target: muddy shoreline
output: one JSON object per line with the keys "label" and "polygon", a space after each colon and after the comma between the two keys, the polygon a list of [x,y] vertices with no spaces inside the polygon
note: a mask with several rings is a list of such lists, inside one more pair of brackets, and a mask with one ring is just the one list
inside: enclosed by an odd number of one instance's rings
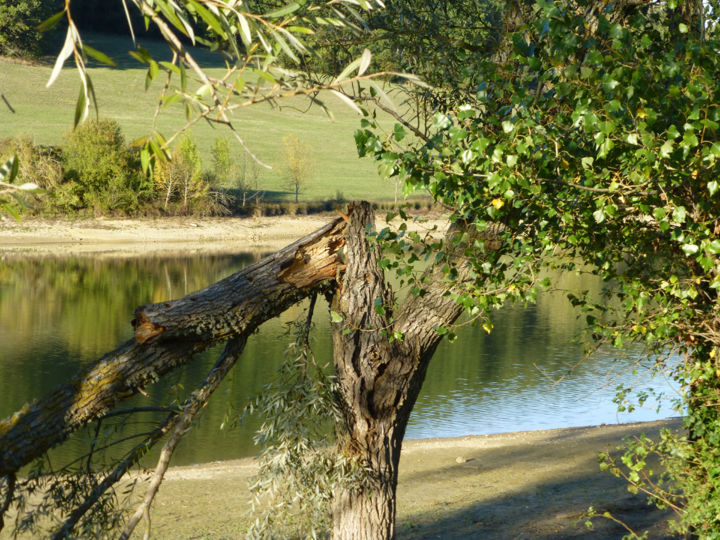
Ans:
{"label": "muddy shoreline", "polygon": [[[39,256],[100,255],[107,256],[128,257],[159,253],[172,254],[230,253],[277,250],[316,230],[337,217],[337,212],[319,215],[248,218],[225,217],[217,218],[204,218],[184,217],[123,219],[118,218],[74,219],[60,218],[56,219],[26,218],[19,222],[6,217],[0,219],[0,255]],[[432,215],[409,225],[409,229],[418,231],[445,230],[448,221],[441,216]],[[379,218],[378,228],[386,227],[386,223]]]}

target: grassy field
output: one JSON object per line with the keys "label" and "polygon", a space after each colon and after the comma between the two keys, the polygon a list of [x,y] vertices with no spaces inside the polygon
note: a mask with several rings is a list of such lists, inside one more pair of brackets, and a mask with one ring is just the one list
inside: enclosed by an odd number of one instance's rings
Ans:
{"label": "grassy field", "polygon": [[[254,106],[242,111],[233,118],[240,133],[255,153],[275,169],[260,172],[259,189],[268,191],[268,198],[292,198],[281,172],[282,137],[291,133],[312,147],[317,171],[300,196],[304,200],[319,200],[333,198],[339,191],[346,199],[361,198],[373,200],[393,199],[395,191],[394,183],[379,177],[371,159],[358,159],[352,134],[360,125],[359,116],[331,95],[325,99],[335,116],[333,121],[318,107],[302,112],[309,105],[306,99],[297,99],[284,102],[281,110],[265,106]],[[79,89],[78,74],[70,62],[50,89],[45,88],[51,69],[52,58],[46,64],[28,65],[0,59],[0,91],[16,110],[14,115],[0,102],[0,138],[22,135],[30,135],[37,144],[59,144],[64,134],[71,128],[75,102]],[[160,93],[163,76],[157,79],[148,91],[144,90],[145,70],[126,53],[134,48],[130,38],[87,35],[87,42],[111,56],[118,64],[118,68],[94,67],[91,71],[98,99],[100,116],[115,119],[120,123],[127,140],[131,141],[150,132],[156,100]],[[193,128],[192,133],[202,154],[204,168],[211,168],[210,149],[215,138],[228,133],[204,124]],[[160,131],[167,136],[184,125],[184,113],[181,105],[165,109],[158,122]],[[218,61],[206,54],[201,60],[209,67]],[[163,50],[158,43],[146,42],[142,45],[149,49]],[[242,153],[240,146],[235,145],[239,157]]]}

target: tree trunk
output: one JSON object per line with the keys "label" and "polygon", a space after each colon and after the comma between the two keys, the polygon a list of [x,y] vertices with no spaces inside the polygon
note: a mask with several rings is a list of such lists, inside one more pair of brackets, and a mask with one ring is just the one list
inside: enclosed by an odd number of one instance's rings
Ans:
{"label": "tree trunk", "polygon": [[[422,385],[428,364],[441,337],[436,328],[451,324],[462,311],[448,291],[471,276],[462,254],[465,246],[453,246],[454,230],[445,237],[451,247],[444,262],[457,267],[457,276],[451,283],[436,264],[429,269],[424,294],[409,298],[395,313],[392,295],[379,264],[379,248],[368,243],[365,230],[374,220],[371,205],[363,202],[350,211],[347,226],[340,218],[284,249],[206,289],[174,301],[139,307],[134,317],[135,337],[45,398],[27,406],[0,423],[0,475],[12,479],[18,469],[68,437],[72,432],[109,411],[120,400],[131,396],[172,369],[189,361],[193,354],[212,343],[249,334],[265,321],[312,293],[335,291],[331,309],[343,315],[342,323],[333,323],[335,363],[345,421],[338,429],[338,451],[356,462],[364,473],[356,485],[341,485],[334,496],[333,523],[335,538],[392,538],[394,534],[397,477],[401,446],[409,416]],[[346,266],[342,264],[340,249],[345,246]]]}
{"label": "tree trunk", "polygon": [[[342,315],[343,321],[333,326],[334,358],[342,408],[345,414],[345,425],[339,427],[337,449],[340,454],[355,460],[364,472],[363,480],[355,485],[340,485],[334,494],[333,515],[333,537],[337,539],[388,539],[394,537],[395,526],[397,474],[402,442],[410,414],[418,395],[430,360],[441,337],[436,328],[453,323],[462,310],[448,293],[453,285],[445,280],[441,270],[431,268],[425,295],[409,298],[393,317],[393,297],[378,262],[380,253],[377,246],[370,246],[366,238],[366,228],[374,222],[372,207],[367,203],[361,203],[352,209],[346,235],[345,254],[347,264],[343,280],[332,302],[332,310]],[[449,261],[462,261],[462,249],[454,248],[449,251]],[[460,264],[458,280],[465,279],[469,273],[467,266]],[[451,230],[446,239],[452,240],[455,233]]]}
{"label": "tree trunk", "polygon": [[[365,466],[369,467],[368,478],[362,486],[338,488],[334,494],[333,511],[333,539],[376,540],[394,538],[395,532],[397,475],[401,450],[402,437],[400,431],[404,432],[407,419],[401,427],[397,422],[389,421],[391,433],[379,433],[374,431],[383,422],[374,422],[372,426],[373,430],[364,434],[362,453],[362,459]],[[343,449],[348,452],[348,446]]]}

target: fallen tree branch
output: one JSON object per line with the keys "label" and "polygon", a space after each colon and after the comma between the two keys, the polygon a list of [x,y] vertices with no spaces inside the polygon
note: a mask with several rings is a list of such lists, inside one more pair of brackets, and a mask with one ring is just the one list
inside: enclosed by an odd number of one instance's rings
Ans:
{"label": "fallen tree branch", "polygon": [[189,362],[195,354],[217,341],[251,333],[263,322],[278,315],[290,306],[331,284],[343,265],[338,252],[343,243],[344,221],[339,218],[270,256],[203,290],[174,301],[138,308],[135,320],[135,337],[101,358],[98,362],[44,398],[27,405],[8,418],[0,421],[0,476],[9,475],[65,440],[74,432],[91,421],[107,413],[121,400],[131,397],[172,370]]}

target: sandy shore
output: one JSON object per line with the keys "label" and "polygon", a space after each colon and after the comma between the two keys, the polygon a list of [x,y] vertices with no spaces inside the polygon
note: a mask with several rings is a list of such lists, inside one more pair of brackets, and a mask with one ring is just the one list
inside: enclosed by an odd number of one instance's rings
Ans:
{"label": "sandy shore", "polygon": [[[586,528],[582,514],[592,505],[600,512],[609,511],[639,532],[650,530],[649,539],[672,538],[665,525],[671,515],[649,506],[643,496],[630,494],[622,480],[599,470],[597,456],[600,451],[615,449],[623,437],[645,433],[653,436],[662,427],[679,428],[679,419],[660,422],[536,431],[456,438],[407,441],[403,444],[398,491],[398,539],[566,539],[571,538],[618,539],[628,532],[608,519],[595,519],[593,531]],[[170,469],[154,507],[152,529],[154,538],[186,538],[227,539],[242,538],[249,521],[247,484],[257,468],[254,459],[246,459]]]}
{"label": "sandy shore", "polygon": [[[182,217],[147,219],[125,219],[103,218],[82,220],[27,218],[20,222],[4,217],[0,217],[0,252],[5,254],[42,255],[112,254],[130,256],[161,252],[206,253],[231,253],[278,249],[312,232],[336,217],[337,213],[328,215],[263,217],[259,218],[202,218]],[[419,231],[430,230],[434,226],[444,229],[447,224],[446,220],[435,216],[427,221],[411,224],[410,228]],[[377,227],[384,227],[385,223],[379,219]]]}
{"label": "sandy shore", "polygon": [[[600,513],[608,512],[640,534],[647,530],[651,540],[679,538],[670,534],[666,521],[674,517],[671,511],[660,511],[648,504],[645,496],[629,494],[625,482],[599,469],[597,457],[602,450],[615,452],[624,437],[645,434],[654,438],[661,428],[680,429],[679,418],[657,422],[521,432],[482,436],[406,441],[403,445],[397,494],[397,539],[486,539],[490,540],[563,539],[618,540],[629,531],[607,518],[594,518],[592,530],[587,528],[585,514],[591,505]],[[150,538],[174,540],[233,540],[243,538],[251,522],[249,484],[257,470],[255,458],[169,468],[152,508]],[[133,494],[138,502],[145,493],[142,480]],[[141,538],[145,531],[145,524],[141,522],[132,538]],[[0,540],[12,538],[9,529],[0,532]]]}

